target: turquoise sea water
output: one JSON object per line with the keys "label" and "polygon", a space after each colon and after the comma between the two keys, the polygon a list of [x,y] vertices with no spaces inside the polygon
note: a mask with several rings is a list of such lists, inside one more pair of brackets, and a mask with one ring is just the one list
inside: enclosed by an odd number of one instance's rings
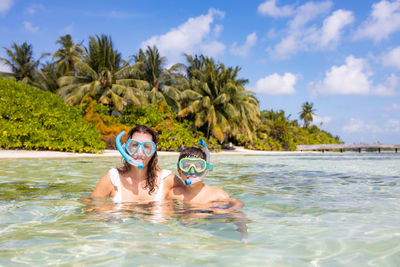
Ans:
{"label": "turquoise sea water", "polygon": [[[244,202],[245,207],[235,213],[217,214],[176,202],[165,203],[163,207],[167,212],[161,216],[156,212],[160,207],[153,204],[135,204],[117,207],[110,202],[98,203],[82,201],[82,197],[88,196],[99,179],[109,168],[120,165],[121,160],[116,158],[102,159],[50,159],[0,160],[0,266],[60,265],[137,266],[372,266],[400,266],[400,153],[326,153],[322,154],[298,154],[254,156],[238,156],[216,155],[211,158],[216,169],[207,178],[206,183],[221,187],[234,197]],[[173,170],[177,156],[163,156],[159,159],[161,167]]]}

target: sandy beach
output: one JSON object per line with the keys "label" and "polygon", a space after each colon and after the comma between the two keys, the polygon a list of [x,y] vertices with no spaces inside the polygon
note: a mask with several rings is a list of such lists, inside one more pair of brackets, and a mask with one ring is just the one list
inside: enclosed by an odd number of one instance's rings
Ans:
{"label": "sandy beach", "polygon": [[[63,152],[51,151],[40,151],[18,150],[0,150],[0,159],[7,159],[30,158],[71,158],[94,157],[121,157],[120,153],[116,150],[105,150],[102,154],[80,153]],[[304,153],[306,152],[294,151],[258,151],[245,149],[242,147],[235,147],[235,150],[224,150],[220,152],[212,152],[211,155],[261,155],[276,154],[299,153]],[[162,156],[167,155],[179,155],[179,152],[174,152],[158,151],[158,155]]]}

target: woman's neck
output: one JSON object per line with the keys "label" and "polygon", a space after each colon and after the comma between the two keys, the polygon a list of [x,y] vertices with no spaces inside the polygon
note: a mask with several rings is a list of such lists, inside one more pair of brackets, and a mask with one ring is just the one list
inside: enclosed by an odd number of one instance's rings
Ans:
{"label": "woman's neck", "polygon": [[144,168],[139,170],[137,167],[131,167],[130,171],[129,172],[129,176],[131,177],[138,182],[140,182],[144,180],[146,180],[147,176],[147,167]]}

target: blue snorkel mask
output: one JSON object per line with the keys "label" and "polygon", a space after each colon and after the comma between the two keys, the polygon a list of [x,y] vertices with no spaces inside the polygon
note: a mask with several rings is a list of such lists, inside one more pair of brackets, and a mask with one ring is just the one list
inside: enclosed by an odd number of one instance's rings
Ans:
{"label": "blue snorkel mask", "polygon": [[151,157],[154,153],[156,151],[156,147],[155,143],[150,141],[142,142],[132,139],[127,140],[127,141],[123,146],[121,143],[121,139],[124,135],[126,133],[122,132],[117,136],[116,141],[116,146],[118,150],[125,160],[130,164],[138,167],[138,169],[143,169],[143,160],[139,159],[135,159],[130,156],[134,154],[144,155],[147,157]]}
{"label": "blue snorkel mask", "polygon": [[[213,165],[210,164],[210,153],[208,149],[206,144],[203,139],[200,139],[199,142],[202,146],[204,149],[206,156],[206,162],[202,159],[192,158],[187,158],[181,159],[179,163],[178,162],[178,167],[183,171],[185,175],[197,175],[198,173],[202,173],[200,176],[192,177],[185,180],[185,183],[187,186],[201,181],[207,176],[208,172],[213,170]],[[186,171],[184,165],[188,166]]]}

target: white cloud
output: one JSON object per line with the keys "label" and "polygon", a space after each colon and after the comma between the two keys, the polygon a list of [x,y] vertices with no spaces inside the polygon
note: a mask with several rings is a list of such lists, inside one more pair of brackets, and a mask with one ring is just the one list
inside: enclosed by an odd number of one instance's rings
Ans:
{"label": "white cloud", "polygon": [[222,53],[225,49],[225,45],[215,40],[210,36],[212,23],[214,23],[215,19],[224,17],[224,12],[214,9],[209,9],[207,14],[192,18],[190,18],[184,23],[162,35],[156,35],[143,42],[141,46],[144,50],[148,46],[156,45],[162,56],[166,56],[171,62],[178,62],[182,57],[183,53],[191,54],[199,52],[204,53],[207,57],[212,55],[205,52],[214,54],[217,53]]}
{"label": "white cloud", "polygon": [[276,73],[270,75],[258,80],[255,87],[254,91],[261,93],[272,95],[290,95],[295,93],[294,85],[296,84],[297,76],[290,73],[286,73],[282,76]]}
{"label": "white cloud", "polygon": [[347,124],[343,126],[342,131],[345,133],[367,132],[377,133],[381,133],[385,131],[382,127],[380,127],[373,122],[369,122],[367,123],[360,119],[354,118],[350,118],[350,120]]}
{"label": "white cloud", "polygon": [[398,133],[400,133],[400,120],[398,119],[391,119],[387,121],[386,125],[385,125],[387,130],[390,131]]}
{"label": "white cloud", "polygon": [[313,2],[309,2],[301,6],[296,10],[294,18],[289,23],[291,31],[292,30],[298,30],[302,28],[309,22],[315,19],[319,16],[320,16],[329,12],[332,6],[332,2],[328,1],[324,1],[326,2],[315,3]]}
{"label": "white cloud", "polygon": [[5,15],[11,7],[14,1],[12,0],[1,0],[0,3],[0,15]]}
{"label": "white cloud", "polygon": [[137,14],[134,14],[130,12],[123,11],[117,10],[108,10],[105,12],[100,12],[96,10],[97,11],[87,11],[83,13],[85,15],[83,16],[94,17],[104,18],[119,19],[125,19],[136,18],[142,15]]}
{"label": "white cloud", "polygon": [[364,123],[362,120],[354,118],[352,118],[351,117],[350,122],[343,126],[342,131],[346,133],[352,133],[361,131],[364,127]]}
{"label": "white cloud", "polygon": [[391,2],[383,0],[378,3],[372,4],[372,11],[369,18],[360,26],[356,33],[355,37],[356,39],[367,38],[374,40],[376,42],[386,39],[393,33],[400,30],[400,0],[396,0]]}
{"label": "white cloud", "polygon": [[399,95],[396,90],[400,83],[400,79],[397,75],[393,74],[387,77],[383,84],[374,85],[371,79],[373,73],[369,69],[369,63],[364,59],[360,58],[356,58],[351,55],[346,58],[345,64],[338,66],[332,66],[329,70],[325,72],[325,78],[321,81],[314,83],[310,83],[309,87],[312,95],[335,95],[333,94],[342,95],[364,95],[393,96]]}
{"label": "white cloud", "polygon": [[267,48],[271,57],[282,59],[288,58],[292,55],[299,51],[307,51],[317,49],[331,49],[336,47],[340,40],[343,29],[354,21],[354,17],[352,11],[341,10],[337,10],[323,20],[321,27],[315,24],[309,25],[315,19],[330,12],[332,6],[332,2],[328,1],[318,3],[309,2],[295,9],[294,15],[293,19],[288,22],[289,27],[285,30],[286,32],[285,37],[272,48]]}
{"label": "white cloud", "polygon": [[74,24],[71,24],[63,28],[61,32],[63,35],[66,34],[72,34],[74,30]]}
{"label": "white cloud", "polygon": [[238,47],[237,44],[237,42],[234,42],[231,47],[231,53],[235,55],[243,56],[244,57],[248,55],[252,47],[256,44],[257,40],[257,34],[254,32],[247,36],[245,44],[242,44],[244,45]]}
{"label": "white cloud", "polygon": [[400,46],[399,46],[395,48],[394,48],[387,53],[383,55],[382,60],[384,66],[391,66],[400,69]]}
{"label": "white cloud", "polygon": [[41,4],[33,4],[29,6],[25,11],[25,13],[32,15],[36,14],[37,11],[40,10],[44,9],[44,6]]}
{"label": "white cloud", "polygon": [[24,21],[24,28],[28,31],[34,33],[38,31],[39,30],[39,26],[34,27],[30,22],[26,21]]}
{"label": "white cloud", "polygon": [[11,72],[11,68],[7,65],[6,65],[2,62],[0,62],[0,72],[6,72],[10,73]]}
{"label": "white cloud", "polygon": [[396,111],[400,110],[400,105],[398,104],[393,104],[391,105],[384,108],[384,109],[388,111]]}
{"label": "white cloud", "polygon": [[225,45],[215,40],[205,43],[203,43],[200,47],[200,49],[204,55],[211,57],[216,57],[221,54],[225,51],[226,47]]}
{"label": "white cloud", "polygon": [[219,37],[221,32],[222,32],[222,31],[224,27],[222,26],[224,25],[219,24],[215,25],[215,26],[213,30],[215,37]]}
{"label": "white cloud", "polygon": [[341,34],[341,30],[346,26],[354,21],[354,17],[352,12],[343,10],[337,10],[330,16],[324,20],[323,25],[321,31],[322,35],[320,41],[321,45],[324,47],[329,45],[333,43],[337,43],[339,40]]}
{"label": "white cloud", "polygon": [[312,124],[318,125],[327,124],[331,122],[332,121],[332,117],[330,116],[326,116],[322,117],[315,115],[313,115],[313,120]]}
{"label": "white cloud", "polygon": [[296,36],[292,35],[288,35],[288,36],[280,41],[273,49],[269,48],[266,49],[269,53],[271,57],[281,59],[286,59],[295,54],[298,50],[302,50],[306,47],[304,47],[304,43],[298,42]]}
{"label": "white cloud", "polygon": [[372,121],[368,122],[364,122],[363,120],[355,118],[351,118],[347,124],[343,126],[342,130],[344,133],[348,133],[350,134],[358,132],[366,132],[378,134],[387,133],[400,133],[400,120],[398,119],[389,119],[380,123],[379,124],[379,125]]}
{"label": "white cloud", "polygon": [[386,80],[384,84],[380,84],[372,88],[372,93],[376,95],[385,96],[396,96],[397,94],[396,90],[399,84],[400,80],[395,74],[391,74]]}
{"label": "white cloud", "polygon": [[372,75],[367,71],[368,67],[367,62],[363,59],[359,58],[355,58],[351,55],[346,58],[346,64],[339,66],[332,66],[330,70],[325,73],[325,77],[323,81],[317,82],[314,88],[318,94],[326,95],[333,94],[340,94],[344,95],[355,94],[366,94],[370,93],[371,82],[368,78]]}
{"label": "white cloud", "polygon": [[291,16],[294,12],[294,7],[290,5],[282,6],[284,7],[277,7],[276,5],[276,1],[274,0],[268,0],[268,1],[261,3],[258,7],[258,12],[264,15],[268,15],[274,17],[284,17]]}

